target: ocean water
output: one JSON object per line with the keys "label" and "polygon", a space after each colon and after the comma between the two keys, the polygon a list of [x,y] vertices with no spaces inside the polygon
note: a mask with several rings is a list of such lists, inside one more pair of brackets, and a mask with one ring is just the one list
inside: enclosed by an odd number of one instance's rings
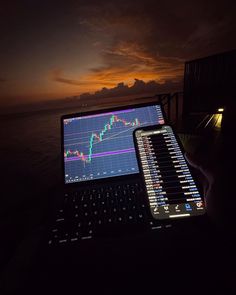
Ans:
{"label": "ocean water", "polygon": [[32,201],[36,193],[42,192],[42,198],[44,197],[43,192],[60,181],[61,172],[60,155],[60,117],[65,113],[75,112],[74,107],[73,109],[61,110],[42,111],[30,113],[1,116],[0,121],[0,129],[1,141],[0,150],[1,172],[1,180],[3,192],[1,195],[1,200],[5,207],[11,206],[15,206],[29,197]]}

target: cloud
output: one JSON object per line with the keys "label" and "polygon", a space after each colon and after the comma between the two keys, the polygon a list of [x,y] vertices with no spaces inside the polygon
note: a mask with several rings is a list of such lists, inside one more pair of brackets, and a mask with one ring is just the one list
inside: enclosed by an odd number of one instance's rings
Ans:
{"label": "cloud", "polygon": [[68,78],[63,71],[64,70],[58,69],[54,69],[49,72],[49,76],[50,80],[64,84],[75,86],[82,87],[82,89],[87,88],[91,90],[95,90],[104,86],[110,87],[115,85],[115,82],[110,81],[106,79],[106,75],[108,75],[109,77],[110,72],[106,72],[105,68],[103,73],[101,76],[101,73],[96,74],[90,73],[81,77],[77,77],[76,79]]}
{"label": "cloud", "polygon": [[[135,78],[145,81],[156,80],[162,83],[168,80],[179,80],[183,77],[184,63],[185,59],[181,56],[174,54],[175,48],[170,52],[172,38],[176,38],[176,33],[170,34],[168,26],[169,24],[169,19],[166,15],[166,5],[158,3],[158,5],[153,1],[148,1],[145,4],[140,1],[119,1],[119,3],[103,1],[97,5],[91,1],[80,8],[81,14],[80,19],[82,24],[90,33],[95,32],[105,40],[107,40],[106,45],[101,52],[102,62],[100,66],[90,69],[90,73],[86,76],[86,80],[97,81],[105,86],[108,81],[115,83],[115,86],[120,81],[124,81],[130,85]],[[167,27],[163,27],[163,23],[168,23]],[[172,20],[176,19],[173,15]]]}
{"label": "cloud", "polygon": [[122,81],[130,86],[133,82],[134,78],[147,82],[151,80],[158,81],[159,84],[162,84],[169,80],[176,81],[182,80],[184,68],[184,61],[178,58],[168,58],[157,55],[159,54],[153,55],[144,46],[135,42],[119,41],[118,43],[103,51],[103,65],[93,68],[91,68],[87,74],[81,77],[81,81],[87,82],[89,84],[99,88],[106,87],[116,87],[116,85]]}
{"label": "cloud", "polygon": [[71,79],[65,77],[63,71],[59,69],[55,69],[50,72],[51,79],[53,80],[53,81],[66,84],[75,85],[81,86],[84,83],[81,83],[81,82],[77,80]]}
{"label": "cloud", "polygon": [[167,81],[163,83],[162,84],[152,80],[153,81],[144,82],[143,80],[135,79],[135,82],[130,86],[127,85],[123,82],[118,83],[115,87],[109,88],[104,87],[100,90],[99,90],[92,94],[90,93],[84,93],[80,95],[80,99],[93,99],[108,98],[125,96],[137,94],[155,94],[176,91],[180,91],[182,88],[182,80],[181,82]]}
{"label": "cloud", "polygon": [[50,76],[52,80],[60,83],[73,85],[76,86],[81,86],[82,89],[86,88],[92,91],[105,87],[106,88],[116,87],[117,84],[123,81],[130,86],[133,82],[134,78],[147,82],[151,80],[157,81],[161,84],[168,80],[178,81],[182,79],[184,63],[181,59],[175,58],[167,58],[156,55],[156,56],[151,55],[144,47],[134,42],[120,41],[119,43],[112,47],[103,50],[103,65],[94,68],[90,68],[87,73],[78,77],[69,77],[60,69],[55,69],[50,72]]}
{"label": "cloud", "polygon": [[[155,58],[157,52],[160,57],[173,58],[173,57],[186,60],[200,57],[199,54],[203,55],[211,52],[213,53],[232,49],[233,44],[236,45],[235,41],[224,36],[233,36],[236,29],[234,12],[236,8],[235,1],[218,1],[212,6],[211,1],[197,0],[199,1],[186,1],[182,0],[174,2],[169,0],[161,1],[148,0],[144,2],[140,0],[119,1],[111,0],[101,0],[98,5],[92,1],[87,1],[86,4],[80,6],[80,20],[85,22],[82,25],[92,32],[102,33],[111,41],[109,46],[116,47],[121,41],[128,42],[134,42],[140,46],[145,47],[146,51]],[[219,34],[219,29],[223,32]]]}
{"label": "cloud", "polygon": [[[206,1],[201,0],[190,2],[182,1],[175,3],[169,0],[161,2],[152,0],[143,1],[135,0],[124,1],[102,0],[97,3],[87,0],[78,4],[78,21],[81,27],[90,37],[95,36],[90,45],[98,52],[100,59],[98,66],[87,68],[85,73],[78,77],[69,77],[60,70],[55,70],[53,79],[58,82],[77,86],[81,86],[80,90],[89,92],[104,88],[104,94],[108,93],[106,89],[127,91],[125,85],[131,89],[134,78],[147,83],[154,81],[159,85],[164,85],[170,82],[179,83],[183,78],[185,61],[222,51],[230,47],[230,43],[233,38],[224,39],[230,31],[235,31],[234,13],[230,10],[226,15],[221,13],[229,8],[226,4],[212,6]],[[119,84],[122,80],[124,85]]]}

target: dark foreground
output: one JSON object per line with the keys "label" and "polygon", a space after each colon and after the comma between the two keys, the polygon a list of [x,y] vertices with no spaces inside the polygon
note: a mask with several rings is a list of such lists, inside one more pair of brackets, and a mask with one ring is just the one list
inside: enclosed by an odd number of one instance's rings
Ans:
{"label": "dark foreground", "polygon": [[[9,118],[1,121],[2,144],[1,151],[2,179],[1,210],[1,294],[76,294],[93,293],[97,294],[114,293],[152,293],[168,294],[172,292],[179,294],[235,294],[236,290],[235,281],[236,274],[235,265],[235,245],[234,241],[235,231],[234,210],[235,206],[234,177],[234,155],[233,140],[231,131],[223,137],[221,136],[216,140],[208,135],[198,140],[198,145],[194,142],[195,151],[206,161],[210,161],[216,164],[221,169],[220,177],[217,178],[223,193],[219,202],[222,209],[218,223],[214,223],[208,220],[198,224],[192,224],[186,220],[186,225],[180,228],[176,227],[160,230],[135,234],[130,234],[124,237],[100,238],[90,241],[85,241],[70,248],[63,247],[55,249],[48,249],[45,238],[50,217],[59,199],[58,184],[60,177],[59,127],[57,119],[62,115],[58,113],[13,119]],[[191,136],[188,140],[191,147]]]}

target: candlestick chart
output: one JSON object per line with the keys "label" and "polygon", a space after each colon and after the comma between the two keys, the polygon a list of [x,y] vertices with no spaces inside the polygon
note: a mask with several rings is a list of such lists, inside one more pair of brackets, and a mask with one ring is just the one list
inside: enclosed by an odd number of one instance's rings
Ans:
{"label": "candlestick chart", "polygon": [[[69,149],[65,151],[64,155],[66,159],[70,159],[72,155],[73,156],[73,160],[79,160],[79,159],[86,163],[91,163],[93,155],[93,147],[96,142],[102,142],[105,135],[108,131],[112,129],[115,123],[121,123],[126,127],[138,127],[140,124],[137,118],[132,122],[127,122],[126,120],[122,119],[115,115],[112,115],[109,121],[109,123],[105,124],[100,133],[98,133],[92,132],[90,138],[88,142],[89,143],[88,150],[88,155],[86,155],[78,150],[71,150]],[[117,153],[107,153],[110,154],[119,154]],[[104,155],[106,154],[105,152]]]}
{"label": "candlestick chart", "polygon": [[140,108],[114,112],[104,113],[97,115],[78,117],[73,118],[64,122],[64,150],[65,178],[70,182],[88,180],[134,173],[138,173],[138,168],[134,149],[132,132],[138,127],[156,124],[162,119],[160,110],[153,106],[148,108]]}

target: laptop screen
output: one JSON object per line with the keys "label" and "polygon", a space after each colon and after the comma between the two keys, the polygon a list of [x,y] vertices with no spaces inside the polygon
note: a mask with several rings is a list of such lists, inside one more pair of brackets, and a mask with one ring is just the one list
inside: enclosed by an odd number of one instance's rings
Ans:
{"label": "laptop screen", "polygon": [[141,106],[126,108],[122,110],[111,111],[82,116],[77,116],[63,119],[64,151],[64,174],[66,184],[91,180],[95,180],[110,177],[120,176],[133,174],[139,172],[133,141],[133,132],[137,127],[160,124],[164,124],[164,119],[160,105],[156,105]]}

